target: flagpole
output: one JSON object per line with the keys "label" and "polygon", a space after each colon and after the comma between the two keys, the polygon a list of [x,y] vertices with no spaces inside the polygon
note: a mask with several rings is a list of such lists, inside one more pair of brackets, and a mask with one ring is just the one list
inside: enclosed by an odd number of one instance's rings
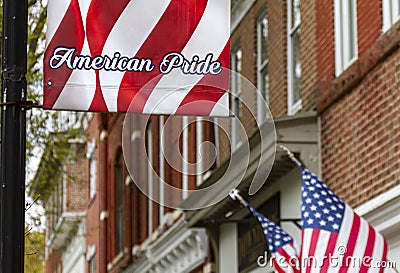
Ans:
{"label": "flagpole", "polygon": [[294,155],[290,150],[290,149],[282,145],[280,145],[280,148],[287,152],[287,154],[292,161],[299,167],[302,167],[302,164],[300,162]]}
{"label": "flagpole", "polygon": [[0,273],[24,273],[24,238],[25,202],[25,162],[26,140],[26,93],[27,85],[26,81],[27,59],[27,30],[28,8],[28,0],[4,0],[3,4],[2,49],[2,98],[1,137],[1,156],[0,177],[1,181],[0,200],[0,238],[1,242],[0,257]]}
{"label": "flagpole", "polygon": [[248,205],[248,204],[240,194],[239,190],[237,189],[232,189],[229,193],[230,198],[234,200],[238,200],[241,204],[247,207]]}

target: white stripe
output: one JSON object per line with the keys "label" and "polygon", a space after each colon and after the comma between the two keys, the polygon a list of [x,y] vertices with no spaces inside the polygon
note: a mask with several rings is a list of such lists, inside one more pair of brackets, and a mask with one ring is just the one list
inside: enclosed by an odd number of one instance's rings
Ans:
{"label": "white stripe", "polygon": [[[70,77],[66,83],[65,86],[54,104],[53,109],[63,109],[84,110],[88,110],[94,97],[95,91],[95,85],[96,81],[95,72],[92,70],[76,70],[75,68],[72,72]],[[86,20],[89,7],[91,1],[83,0],[78,0],[79,4],[82,18],[84,25],[85,31],[86,33]],[[84,43],[82,48],[81,55],[91,55],[86,36],[85,35]]]}
{"label": "white stripe", "polygon": [[[276,253],[275,254],[275,260],[279,267],[288,273],[293,273],[294,271],[292,266],[290,266],[290,262],[292,261],[287,261],[286,257],[279,254],[281,253],[278,252]],[[283,248],[288,255],[293,256],[293,250],[289,245],[285,245]]]}
{"label": "white stripe", "polygon": [[301,253],[302,253],[301,257],[301,261],[302,265],[301,272],[306,272],[306,268],[304,261],[305,257],[308,257],[309,253],[310,245],[313,229],[309,228],[304,228],[306,229],[303,229],[302,248]]}
{"label": "white stripe", "polygon": [[[88,110],[92,102],[95,92],[95,86],[96,78],[94,70],[73,70],[70,77],[64,87],[62,91],[54,104],[53,109],[61,109],[84,110]],[[86,38],[82,50],[83,54],[89,55],[89,49]]]}
{"label": "white stripe", "polygon": [[377,232],[376,231],[376,236],[375,240],[373,253],[372,256],[371,267],[368,272],[371,273],[378,273],[380,270],[379,266],[378,268],[377,266],[380,260],[381,261],[383,257],[384,244],[384,240],[381,234]]}
{"label": "white stripe", "polygon": [[[81,13],[82,19],[83,24],[85,32],[86,34],[86,21],[88,12],[91,2],[91,0],[78,0]],[[86,37],[85,38],[86,40]]]}
{"label": "white stripe", "polygon": [[[344,213],[343,220],[337,240],[335,248],[332,257],[334,257],[339,265],[341,265],[343,261],[343,254],[339,253],[342,248],[343,250],[343,247],[347,247],[347,245],[349,237],[353,223],[354,214],[351,208],[346,204],[345,207]],[[336,273],[340,270],[340,266],[333,266],[329,268],[328,272],[331,273]]]}
{"label": "white stripe", "polygon": [[46,41],[46,48],[49,43],[53,37],[59,26],[64,17],[67,10],[71,2],[71,0],[58,0],[56,1],[48,1],[47,14],[47,20]]}
{"label": "white stripe", "polygon": [[[230,16],[230,1],[224,0],[209,0],[203,15],[198,25],[191,38],[185,47],[181,52],[185,58],[191,60],[192,56],[197,55],[202,59],[209,53],[214,53],[214,60],[219,57],[229,39],[230,33],[229,25],[226,21]],[[145,113],[160,113],[166,109],[171,113],[175,113],[182,101],[190,90],[200,81],[203,76],[199,75],[184,75],[180,69],[173,69],[170,74],[164,76],[157,85],[149,97],[143,111]],[[177,89],[176,87],[183,87],[182,91],[174,92],[174,96],[164,97],[165,91]],[[210,37],[211,33],[215,35]],[[162,99],[161,103],[158,102]]]}
{"label": "white stripe", "polygon": [[358,272],[362,265],[362,260],[359,258],[364,256],[367,243],[367,236],[369,233],[369,226],[367,222],[363,219],[361,217],[360,221],[360,225],[359,232],[357,238],[357,242],[354,251],[352,255],[351,254],[352,258],[348,258],[351,260],[345,261],[349,264],[349,268],[348,272],[352,272],[354,273]]}
{"label": "white stripe", "polygon": [[324,263],[329,262],[324,256],[325,256],[326,250],[329,243],[330,235],[332,233],[324,230],[320,230],[318,239],[318,243],[315,250],[314,256],[314,267],[313,265],[310,272],[319,272]]}
{"label": "white stripe", "polygon": [[[112,58],[117,51],[123,56],[135,56],[165,11],[171,0],[136,0],[134,1],[130,1],[111,31],[105,44],[103,50],[102,55],[107,55]],[[106,71],[100,70],[100,79],[104,98],[109,111],[117,111],[117,100],[119,87],[125,72],[113,71]]]}
{"label": "white stripe", "polygon": [[210,116],[220,116],[224,117],[229,116],[230,111],[229,108],[229,93],[225,93],[218,101],[214,106],[210,114]]}

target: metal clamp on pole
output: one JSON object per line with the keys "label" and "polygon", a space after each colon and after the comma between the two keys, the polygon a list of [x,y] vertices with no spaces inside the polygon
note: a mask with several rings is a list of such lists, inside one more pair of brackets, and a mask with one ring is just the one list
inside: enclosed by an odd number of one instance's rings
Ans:
{"label": "metal clamp on pole", "polygon": [[301,163],[294,155],[290,150],[290,149],[282,145],[280,145],[280,148],[287,152],[287,153],[289,157],[298,167],[302,167],[302,164]]}

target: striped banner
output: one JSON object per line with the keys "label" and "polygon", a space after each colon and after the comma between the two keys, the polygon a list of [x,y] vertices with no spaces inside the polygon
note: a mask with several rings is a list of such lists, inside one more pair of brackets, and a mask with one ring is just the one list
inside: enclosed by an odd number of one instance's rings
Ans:
{"label": "striped banner", "polygon": [[46,38],[47,42],[44,57],[44,109],[52,109],[103,112],[132,112],[150,114],[168,114],[214,116],[229,116],[229,96],[227,92],[229,86],[230,32],[230,0],[121,0],[117,1],[105,0],[49,0]]}

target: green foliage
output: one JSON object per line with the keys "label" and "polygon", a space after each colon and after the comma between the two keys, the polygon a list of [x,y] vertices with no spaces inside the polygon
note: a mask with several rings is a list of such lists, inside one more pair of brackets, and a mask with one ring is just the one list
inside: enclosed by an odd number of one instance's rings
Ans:
{"label": "green foliage", "polygon": [[45,237],[44,232],[40,231],[31,231],[27,229],[25,231],[26,234],[25,239],[25,248],[24,271],[26,273],[40,273],[44,272],[45,246]]}

